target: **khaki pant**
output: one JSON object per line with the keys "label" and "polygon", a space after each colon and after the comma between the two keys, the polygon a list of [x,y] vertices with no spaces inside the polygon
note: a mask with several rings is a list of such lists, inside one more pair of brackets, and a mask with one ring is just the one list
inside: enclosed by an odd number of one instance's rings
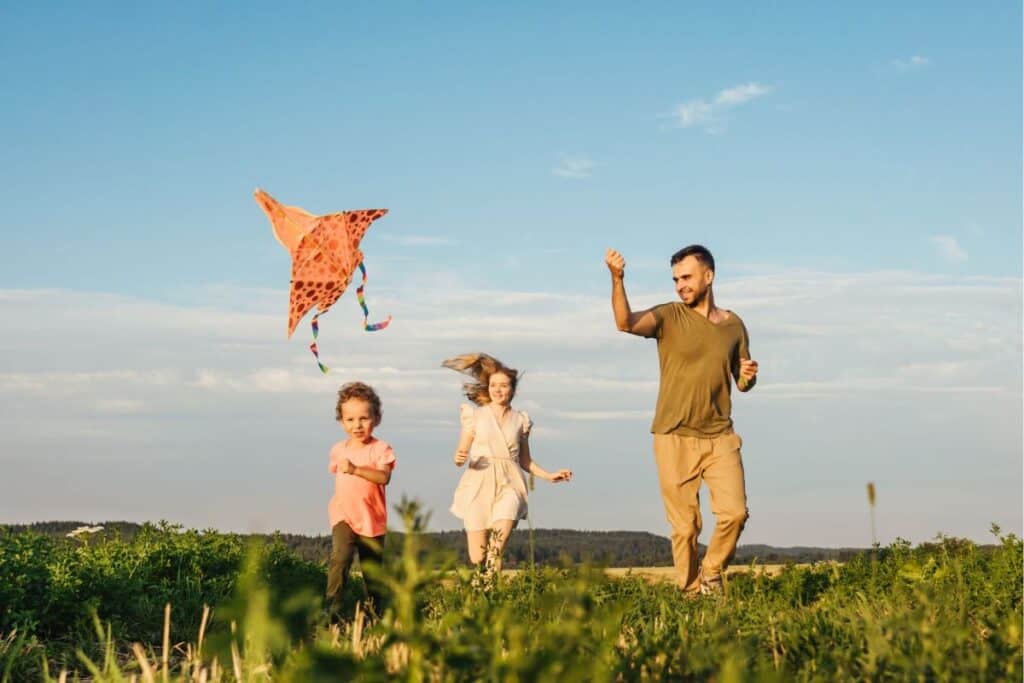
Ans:
{"label": "khaki pant", "polygon": [[[734,554],[740,534],[748,517],[741,451],[742,439],[733,431],[715,437],[705,438],[665,434],[654,434],[654,449],[662,495],[667,518],[672,527],[672,545],[674,564],[679,573],[682,587],[687,590],[698,590],[700,572],[706,577],[718,576],[723,572]],[[697,540],[702,527],[699,499],[701,480],[706,481],[711,497],[711,509],[716,519],[716,525],[699,573]]]}

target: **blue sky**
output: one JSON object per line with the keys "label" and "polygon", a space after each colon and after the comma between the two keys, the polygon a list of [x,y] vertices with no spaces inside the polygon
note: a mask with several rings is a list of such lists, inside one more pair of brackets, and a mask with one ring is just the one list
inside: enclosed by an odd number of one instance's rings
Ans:
{"label": "blue sky", "polygon": [[[485,345],[538,380],[519,397],[551,432],[533,447],[580,472],[571,491],[537,493],[538,525],[667,531],[657,504],[645,422],[653,404],[654,348],[614,334],[607,310],[603,249],[613,245],[628,256],[630,293],[640,306],[672,298],[666,256],[690,241],[707,243],[719,260],[720,302],[743,315],[766,374],[758,393],[738,400],[737,425],[745,435],[754,516],[745,541],[833,544],[862,541],[862,487],[870,479],[892,493],[888,534],[924,538],[939,530],[982,538],[989,520],[1021,528],[1021,17],[1019,3],[1002,2],[768,6],[592,3],[474,4],[309,4],[299,11],[272,3],[154,6],[8,3],[0,8],[0,83],[8,95],[0,113],[3,136],[0,302],[4,315],[0,454],[10,473],[0,485],[0,520],[36,519],[45,513],[14,494],[47,488],[69,502],[51,513],[84,519],[165,517],[200,526],[319,530],[324,483],[316,468],[336,434],[325,419],[334,385],[356,375],[390,385],[395,418],[381,432],[409,451],[409,478],[394,487],[432,503],[437,527],[455,526],[444,510],[456,473],[430,469],[448,456],[457,412],[457,381],[435,367],[442,357]],[[353,208],[388,207],[365,239],[371,306],[395,313],[395,326],[373,338],[358,331],[357,305],[346,295],[322,322],[325,359],[349,373],[321,379],[305,354],[305,323],[290,343],[283,339],[289,262],[250,194],[255,187],[317,213]],[[187,451],[203,458],[211,488],[164,498],[134,493],[163,476],[187,489],[195,470],[176,467]],[[47,474],[53,462],[67,463],[95,495],[71,494]],[[626,461],[639,473],[614,492],[624,512],[607,515],[615,467]],[[849,496],[849,508],[792,525],[839,495]],[[240,489],[230,506],[199,502],[230,486]],[[270,501],[256,504],[240,491],[265,487]],[[883,451],[859,441],[868,430],[884,441]],[[961,473],[966,452],[980,463],[976,474]]]}

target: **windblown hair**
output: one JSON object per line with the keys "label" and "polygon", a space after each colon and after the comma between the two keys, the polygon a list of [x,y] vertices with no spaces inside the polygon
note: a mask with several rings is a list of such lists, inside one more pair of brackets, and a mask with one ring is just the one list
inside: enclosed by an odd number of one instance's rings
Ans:
{"label": "windblown hair", "polygon": [[696,244],[685,247],[673,254],[670,260],[670,265],[673,266],[684,259],[689,256],[693,256],[701,263],[714,273],[715,265],[714,259],[710,251],[706,247]]}
{"label": "windblown hair", "polygon": [[374,418],[374,422],[375,426],[380,424],[382,417],[382,403],[380,397],[373,388],[362,382],[351,382],[345,384],[340,388],[336,405],[336,420],[342,420],[342,405],[346,402],[352,400],[361,400],[369,404],[371,412]]}
{"label": "windblown hair", "polygon": [[488,388],[491,376],[498,373],[506,375],[509,379],[511,384],[511,393],[514,398],[519,376],[519,371],[508,367],[492,356],[482,353],[471,353],[450,358],[442,362],[443,366],[471,376],[476,381],[466,382],[463,386],[464,394],[470,401],[479,406],[488,405],[491,401]]}

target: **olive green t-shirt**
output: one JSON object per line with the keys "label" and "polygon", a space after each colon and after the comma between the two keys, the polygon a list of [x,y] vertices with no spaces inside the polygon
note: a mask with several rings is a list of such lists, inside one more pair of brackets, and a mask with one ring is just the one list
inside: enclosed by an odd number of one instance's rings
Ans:
{"label": "olive green t-shirt", "polygon": [[750,359],[748,334],[740,318],[730,310],[728,319],[715,324],[680,301],[656,306],[652,311],[658,323],[654,336],[657,340],[660,369],[660,383],[655,415],[651,428],[652,433],[692,436],[716,436],[732,429],[731,408],[732,379],[739,379],[739,359]]}

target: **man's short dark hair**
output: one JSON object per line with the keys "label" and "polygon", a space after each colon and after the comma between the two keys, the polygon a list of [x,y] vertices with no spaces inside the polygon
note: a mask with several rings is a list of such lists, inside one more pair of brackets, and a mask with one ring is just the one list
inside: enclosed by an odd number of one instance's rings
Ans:
{"label": "man's short dark hair", "polygon": [[709,250],[703,246],[694,244],[686,247],[676,252],[671,258],[670,265],[673,266],[689,256],[693,256],[710,270],[714,273],[715,269],[714,258]]}

